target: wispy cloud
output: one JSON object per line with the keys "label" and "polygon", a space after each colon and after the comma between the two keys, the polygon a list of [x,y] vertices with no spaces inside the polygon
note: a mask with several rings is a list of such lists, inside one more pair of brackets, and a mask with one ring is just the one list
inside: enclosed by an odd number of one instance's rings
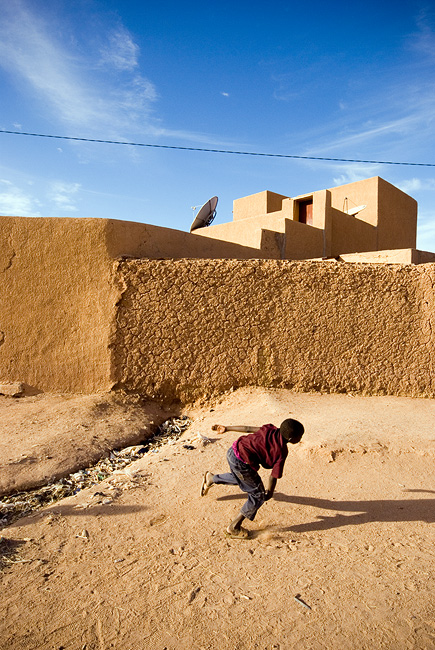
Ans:
{"label": "wispy cloud", "polygon": [[[103,132],[119,136],[120,131],[140,129],[143,133],[152,131],[151,109],[157,95],[154,85],[136,71],[138,47],[124,27],[109,35],[110,47],[98,54],[100,65],[95,65],[96,53],[90,52],[87,58],[78,49],[56,40],[44,19],[32,12],[19,0],[10,5],[4,2],[2,20],[0,24],[0,64],[17,80],[28,84],[41,102],[41,112],[47,109],[63,123],[87,132]],[[112,75],[107,71],[111,68]]]}
{"label": "wispy cloud", "polygon": [[62,181],[51,181],[47,184],[39,181],[37,185],[31,181],[13,182],[3,177],[0,181],[0,215],[8,216],[38,217],[42,215],[46,216],[53,214],[57,216],[67,216],[78,211],[77,204],[81,191],[81,184]]}
{"label": "wispy cloud", "polygon": [[428,9],[422,9],[416,18],[416,22],[417,30],[412,34],[408,40],[408,46],[410,50],[422,55],[430,62],[435,62],[435,34],[432,26],[433,24],[433,18],[432,21]]}
{"label": "wispy cloud", "polygon": [[24,191],[20,188],[16,187],[11,181],[4,179],[0,179],[0,215],[5,216],[23,216],[32,217],[41,216],[39,211],[40,203],[34,196],[29,193]]}
{"label": "wispy cloud", "polygon": [[[331,154],[344,157],[411,162],[434,162],[433,154],[427,145],[435,139],[435,30],[426,12],[416,17],[416,29],[404,42],[403,48],[398,51],[394,62],[360,76],[355,73],[342,89],[335,113],[330,111],[311,129],[304,133],[307,142],[315,143],[304,148],[304,153],[315,155]],[[408,152],[405,158],[402,151]]]}
{"label": "wispy cloud", "polygon": [[77,183],[72,183],[54,182],[49,191],[48,196],[49,200],[53,203],[56,208],[62,212],[77,212],[77,208],[74,200],[81,187],[81,185]]}
{"label": "wispy cloud", "polygon": [[403,191],[407,193],[412,194],[412,192],[429,190],[427,191],[435,191],[435,178],[424,179],[416,178],[412,178],[401,181],[397,183],[397,187]]}
{"label": "wispy cloud", "polygon": [[395,136],[399,135],[402,136],[410,133],[417,125],[421,123],[421,115],[415,114],[401,118],[380,123],[366,127],[342,137],[334,138],[334,141],[320,147],[320,151],[324,152],[336,150],[344,150],[372,142],[382,136],[389,135]]}
{"label": "wispy cloud", "polygon": [[66,56],[62,49],[50,36],[40,17],[31,14],[19,1],[9,5],[3,4],[3,18],[0,25],[0,64],[17,79],[28,83],[43,101],[66,122],[89,126],[97,117],[96,98],[84,87],[74,62]]}
{"label": "wispy cloud", "polygon": [[379,168],[373,165],[348,164],[340,166],[341,174],[333,177],[333,181],[335,185],[342,185],[355,182],[377,175]]}
{"label": "wispy cloud", "polygon": [[124,27],[120,26],[117,30],[112,31],[108,36],[108,45],[101,48],[100,51],[101,58],[100,63],[115,67],[117,69],[130,71],[135,69],[138,65],[139,48],[128,31]]}
{"label": "wispy cloud", "polygon": [[[63,41],[57,36],[60,32],[52,24],[53,17],[42,16],[32,10],[25,0],[2,3],[2,18],[0,22],[0,64],[23,89],[23,82],[38,99],[41,113],[49,117],[52,124],[57,121],[62,125],[69,127],[70,134],[84,136],[124,140],[141,137],[159,137],[176,138],[217,145],[217,139],[208,134],[175,129],[164,126],[156,114],[155,109],[158,93],[154,83],[141,73],[139,62],[140,50],[132,35],[124,26],[109,27],[104,35],[85,43],[85,47],[79,46],[74,36],[66,36],[66,28],[62,31]],[[101,37],[107,41],[101,46]]]}

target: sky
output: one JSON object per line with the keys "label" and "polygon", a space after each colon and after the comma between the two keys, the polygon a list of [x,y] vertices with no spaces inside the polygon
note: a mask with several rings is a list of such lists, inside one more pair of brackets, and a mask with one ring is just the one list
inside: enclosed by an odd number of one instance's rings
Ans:
{"label": "sky", "polygon": [[[435,164],[435,5],[434,0],[342,2],[245,1],[195,2],[112,0],[0,0],[0,130],[157,145],[319,157]],[[200,206],[216,194],[219,198],[215,223],[232,221],[232,200],[264,190],[295,196],[378,175],[414,197],[419,204],[417,248],[435,252],[435,167],[292,159],[74,141],[0,133],[0,214],[39,217],[99,217],[135,221],[188,231],[195,215],[192,206]]]}

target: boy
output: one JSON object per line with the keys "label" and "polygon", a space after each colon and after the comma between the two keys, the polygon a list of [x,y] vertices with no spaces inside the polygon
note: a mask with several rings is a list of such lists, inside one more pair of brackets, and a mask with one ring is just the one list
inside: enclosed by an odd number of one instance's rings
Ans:
{"label": "boy", "polygon": [[[282,477],[284,464],[288,453],[287,444],[295,444],[299,443],[304,432],[304,427],[298,420],[286,419],[278,428],[271,424],[263,425],[260,429],[248,426],[233,426],[213,425],[212,430],[222,433],[228,430],[252,434],[237,439],[227,453],[227,459],[230,469],[230,473],[214,475],[208,471],[204,473],[200,495],[205,496],[214,484],[238,485],[240,489],[248,494],[248,499],[242,507],[240,513],[229,525],[225,532],[226,537],[247,539],[250,533],[241,526],[245,518],[252,521],[261,505],[272,497],[276,486],[277,480]],[[258,472],[260,466],[272,470],[266,491]]]}

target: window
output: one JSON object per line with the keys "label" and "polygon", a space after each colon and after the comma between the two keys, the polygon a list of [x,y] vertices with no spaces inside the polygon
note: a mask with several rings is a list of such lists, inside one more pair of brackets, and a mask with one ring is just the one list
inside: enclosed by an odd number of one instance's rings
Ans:
{"label": "window", "polygon": [[312,197],[297,201],[297,213],[298,221],[305,224],[309,225],[313,225],[313,198]]}

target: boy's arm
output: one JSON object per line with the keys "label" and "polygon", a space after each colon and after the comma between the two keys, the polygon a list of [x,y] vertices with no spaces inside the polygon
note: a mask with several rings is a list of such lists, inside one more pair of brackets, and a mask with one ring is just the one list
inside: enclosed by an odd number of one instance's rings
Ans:
{"label": "boy's arm", "polygon": [[227,431],[233,431],[245,433],[254,433],[258,431],[259,427],[252,426],[238,425],[232,426],[234,425],[225,425],[227,426],[215,424],[210,428],[218,433],[223,433]]}
{"label": "boy's arm", "polygon": [[277,479],[272,476],[270,476],[268,481],[268,485],[266,491],[265,490],[266,497],[266,501],[272,498],[277,482]]}

